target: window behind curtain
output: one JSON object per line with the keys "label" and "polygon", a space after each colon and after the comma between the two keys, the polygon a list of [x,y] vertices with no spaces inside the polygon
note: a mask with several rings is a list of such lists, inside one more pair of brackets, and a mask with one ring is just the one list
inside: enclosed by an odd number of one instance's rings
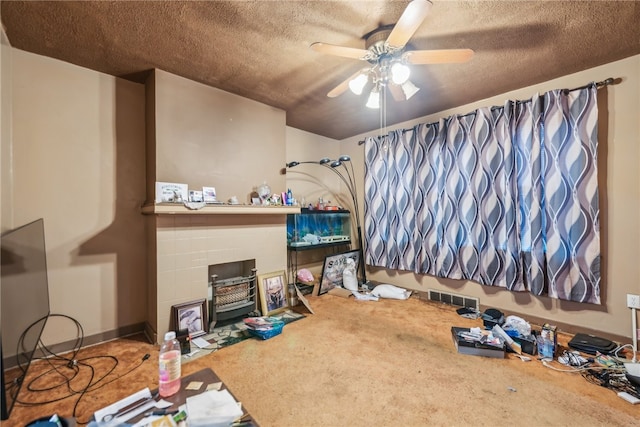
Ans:
{"label": "window behind curtain", "polygon": [[432,124],[422,124],[405,131],[394,131],[383,137],[367,138],[365,148],[365,214],[366,262],[370,265],[456,279],[471,280],[482,284],[580,302],[600,303],[600,264],[599,211],[597,181],[597,89],[594,83],[587,88],[573,91],[555,90],[523,102],[509,101],[501,107],[479,109],[468,115],[449,117]]}

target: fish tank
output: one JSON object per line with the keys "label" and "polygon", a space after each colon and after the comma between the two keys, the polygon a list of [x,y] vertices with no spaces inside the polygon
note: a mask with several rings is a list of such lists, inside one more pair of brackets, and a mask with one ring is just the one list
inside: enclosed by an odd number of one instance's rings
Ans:
{"label": "fish tank", "polygon": [[346,210],[311,210],[307,208],[302,208],[300,214],[287,214],[287,245],[292,248],[318,247],[322,245],[350,243],[351,235],[351,221],[350,211]]}

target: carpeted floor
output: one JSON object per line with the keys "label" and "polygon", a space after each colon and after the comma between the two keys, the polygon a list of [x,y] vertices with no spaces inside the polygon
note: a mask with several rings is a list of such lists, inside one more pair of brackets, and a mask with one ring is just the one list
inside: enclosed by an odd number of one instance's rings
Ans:
{"label": "carpeted floor", "polygon": [[[406,300],[357,301],[326,294],[308,298],[315,314],[285,326],[282,334],[267,340],[249,339],[206,355],[183,365],[183,376],[207,367],[213,369],[247,411],[263,426],[470,426],[519,425],[538,426],[640,426],[640,405],[631,405],[610,390],[588,382],[578,373],[561,372],[545,367],[537,358],[525,363],[510,353],[503,359],[458,354],[452,341],[451,326],[478,326],[482,321],[460,318],[453,308],[413,298]],[[119,364],[107,378],[110,383],[85,393],[80,400],[78,394],[61,398],[57,393],[69,395],[69,386],[57,391],[26,393],[20,395],[22,402],[61,400],[38,406],[19,405],[4,426],[13,427],[55,411],[66,417],[75,412],[79,422],[86,422],[95,410],[146,387],[157,388],[158,347],[142,341],[137,337],[129,337],[85,349],[77,356],[84,360],[93,357],[92,376],[101,376],[107,371],[106,361],[97,357],[107,355],[118,357]],[[89,374],[82,369],[70,387],[79,390]],[[560,334],[559,343],[566,346],[568,337]],[[558,362],[553,362],[554,369],[565,370]],[[147,361],[141,362],[146,353],[152,355]],[[35,370],[24,383],[31,383]]]}

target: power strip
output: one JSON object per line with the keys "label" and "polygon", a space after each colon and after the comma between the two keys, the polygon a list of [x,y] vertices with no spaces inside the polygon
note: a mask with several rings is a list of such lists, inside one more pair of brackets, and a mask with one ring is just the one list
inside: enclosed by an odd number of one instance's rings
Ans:
{"label": "power strip", "polygon": [[635,405],[636,404],[640,403],[640,399],[639,399],[632,395],[626,392],[618,392],[617,395],[630,403]]}

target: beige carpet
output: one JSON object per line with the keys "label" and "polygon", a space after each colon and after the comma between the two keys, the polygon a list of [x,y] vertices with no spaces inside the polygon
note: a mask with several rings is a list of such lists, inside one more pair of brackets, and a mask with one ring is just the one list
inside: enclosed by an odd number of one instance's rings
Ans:
{"label": "beige carpet", "polygon": [[249,341],[225,349],[210,356],[211,365],[221,378],[226,381],[251,413],[265,426],[298,425],[310,426],[433,425],[498,425],[561,426],[640,425],[640,407],[630,405],[608,390],[588,383],[578,374],[556,372],[542,366],[539,361],[524,362],[512,356],[504,360],[457,354],[450,333],[450,326],[478,326],[481,321],[463,319],[450,307],[436,305],[413,298],[407,301],[383,300],[376,302],[362,302],[325,295],[311,300],[315,315],[287,326],[281,337],[263,342]]}
{"label": "beige carpet", "polygon": [[[388,300],[362,302],[326,294],[309,300],[316,314],[286,325],[281,335],[265,341],[249,339],[200,358],[183,366],[185,375],[210,366],[225,382],[237,398],[262,426],[456,426],[460,425],[579,426],[625,426],[640,425],[640,408],[624,401],[611,391],[589,383],[578,374],[556,372],[541,365],[540,361],[523,362],[510,354],[505,360],[458,354],[452,342],[450,326],[475,327],[480,321],[461,318],[452,308],[412,298],[406,301]],[[121,363],[115,373],[125,372],[148,351],[152,357],[131,374],[85,397],[76,410],[79,420],[85,420],[97,409],[146,386],[157,387],[157,347],[130,338],[107,343],[84,350],[79,356],[104,353],[117,355]],[[67,399],[44,407],[17,407],[7,426],[20,425],[36,416],[56,412],[66,416],[72,413],[75,399]]]}

